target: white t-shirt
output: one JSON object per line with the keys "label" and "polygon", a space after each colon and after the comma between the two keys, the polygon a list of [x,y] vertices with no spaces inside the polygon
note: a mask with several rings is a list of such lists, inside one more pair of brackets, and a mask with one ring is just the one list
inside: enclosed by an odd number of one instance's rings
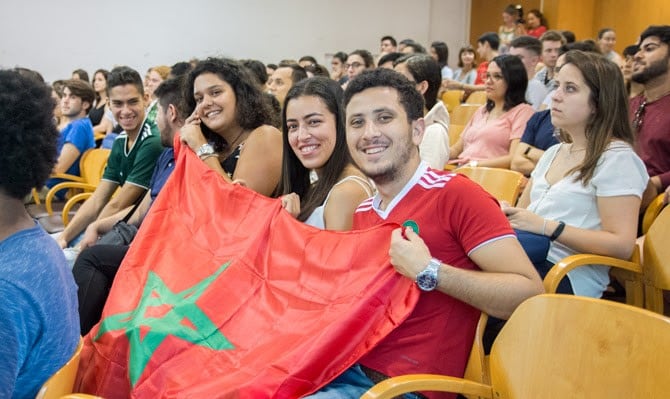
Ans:
{"label": "white t-shirt", "polygon": [[[580,181],[574,182],[575,174],[565,177],[552,185],[545,180],[545,175],[561,146],[567,144],[558,144],[551,147],[544,153],[531,175],[532,181],[530,196],[530,203],[527,209],[544,218],[563,221],[568,225],[584,229],[601,230],[601,221],[596,198],[629,195],[642,196],[649,178],[644,164],[629,145],[619,140],[610,144],[599,160],[591,181],[584,187]],[[609,282],[609,268],[601,265],[579,267],[567,274],[575,294],[592,297],[601,297]],[[578,252],[554,240],[551,245],[546,259],[553,263]]]}

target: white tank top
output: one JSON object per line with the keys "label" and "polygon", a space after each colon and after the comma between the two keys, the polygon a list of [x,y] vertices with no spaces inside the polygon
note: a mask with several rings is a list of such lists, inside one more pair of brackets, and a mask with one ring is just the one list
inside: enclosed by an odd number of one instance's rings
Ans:
{"label": "white tank top", "polygon": [[324,213],[325,207],[328,201],[333,189],[338,185],[349,180],[354,181],[363,187],[368,196],[369,197],[373,195],[371,191],[371,185],[369,181],[365,179],[355,175],[351,175],[344,178],[339,181],[334,185],[329,192],[323,204],[315,209],[305,222],[307,224],[321,229],[325,229],[325,224]]}

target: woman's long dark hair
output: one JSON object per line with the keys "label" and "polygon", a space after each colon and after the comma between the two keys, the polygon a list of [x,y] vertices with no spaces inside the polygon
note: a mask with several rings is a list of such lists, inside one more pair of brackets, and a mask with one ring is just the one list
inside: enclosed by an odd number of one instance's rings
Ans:
{"label": "woman's long dark hair", "polygon": [[[331,79],[323,77],[313,77],[299,82],[289,90],[285,100],[285,105],[282,111],[282,129],[283,151],[282,174],[277,191],[281,196],[293,192],[300,196],[301,210],[297,220],[305,221],[317,207],[322,205],[331,189],[338,181],[345,167],[352,162],[346,142],[345,121],[345,114],[343,104],[343,92],[339,84]],[[286,111],[289,105],[290,101],[304,96],[311,96],[318,97],[326,106],[329,112],[334,115],[336,128],[336,139],[333,152],[323,167],[318,181],[313,184],[310,183],[310,170],[304,167],[289,145],[286,118]]]}
{"label": "woman's long dark hair", "polygon": [[[237,124],[245,130],[255,129],[265,124],[272,124],[271,108],[254,79],[246,68],[236,61],[223,58],[209,58],[198,63],[193,70],[189,73],[184,86],[184,99],[186,106],[187,114],[191,114],[197,105],[194,96],[194,80],[203,73],[212,73],[229,84],[235,93],[236,103],[235,115]],[[202,131],[206,139],[214,144],[216,151],[224,151],[229,145],[223,137],[209,129],[205,124],[201,124]]]}
{"label": "woman's long dark hair", "polygon": [[[501,70],[503,78],[507,85],[507,88],[504,99],[503,111],[507,111],[520,104],[526,102],[525,95],[528,83],[527,73],[521,60],[517,56],[507,55],[495,56],[490,62],[495,63]],[[493,109],[495,105],[493,101],[489,99],[486,104],[486,109],[489,113]]]}

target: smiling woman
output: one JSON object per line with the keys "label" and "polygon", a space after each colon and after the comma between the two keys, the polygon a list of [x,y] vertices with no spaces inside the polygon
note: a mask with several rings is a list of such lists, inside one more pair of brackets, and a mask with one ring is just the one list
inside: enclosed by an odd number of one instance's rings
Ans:
{"label": "smiling woman", "polygon": [[184,94],[188,110],[192,113],[181,130],[181,141],[187,145],[211,168],[219,173],[229,182],[240,181],[251,189],[267,196],[272,194],[278,182],[281,162],[281,135],[277,129],[269,125],[272,119],[270,107],[252,78],[243,66],[237,62],[229,59],[210,58],[198,63],[188,76]]}
{"label": "smiling woman", "polygon": [[[368,180],[353,164],[347,147],[342,102],[343,93],[337,82],[327,78],[315,77],[300,82],[289,91],[283,113],[283,152],[282,179],[278,192],[283,194],[282,203],[285,209],[300,220],[310,225],[324,229],[337,230],[347,230],[351,228],[354,210],[364,200],[372,195],[373,190]],[[316,173],[318,180],[312,184],[310,178],[311,170]]]}

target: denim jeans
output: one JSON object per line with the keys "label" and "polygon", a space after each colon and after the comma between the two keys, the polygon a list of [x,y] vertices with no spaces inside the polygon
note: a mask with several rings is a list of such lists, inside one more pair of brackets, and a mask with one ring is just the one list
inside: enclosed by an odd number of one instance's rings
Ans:
{"label": "denim jeans", "polygon": [[[313,394],[305,397],[311,399],[357,399],[373,386],[375,385],[363,372],[358,364],[355,364],[331,382]],[[418,395],[411,393],[401,396],[405,399],[419,399]]]}

